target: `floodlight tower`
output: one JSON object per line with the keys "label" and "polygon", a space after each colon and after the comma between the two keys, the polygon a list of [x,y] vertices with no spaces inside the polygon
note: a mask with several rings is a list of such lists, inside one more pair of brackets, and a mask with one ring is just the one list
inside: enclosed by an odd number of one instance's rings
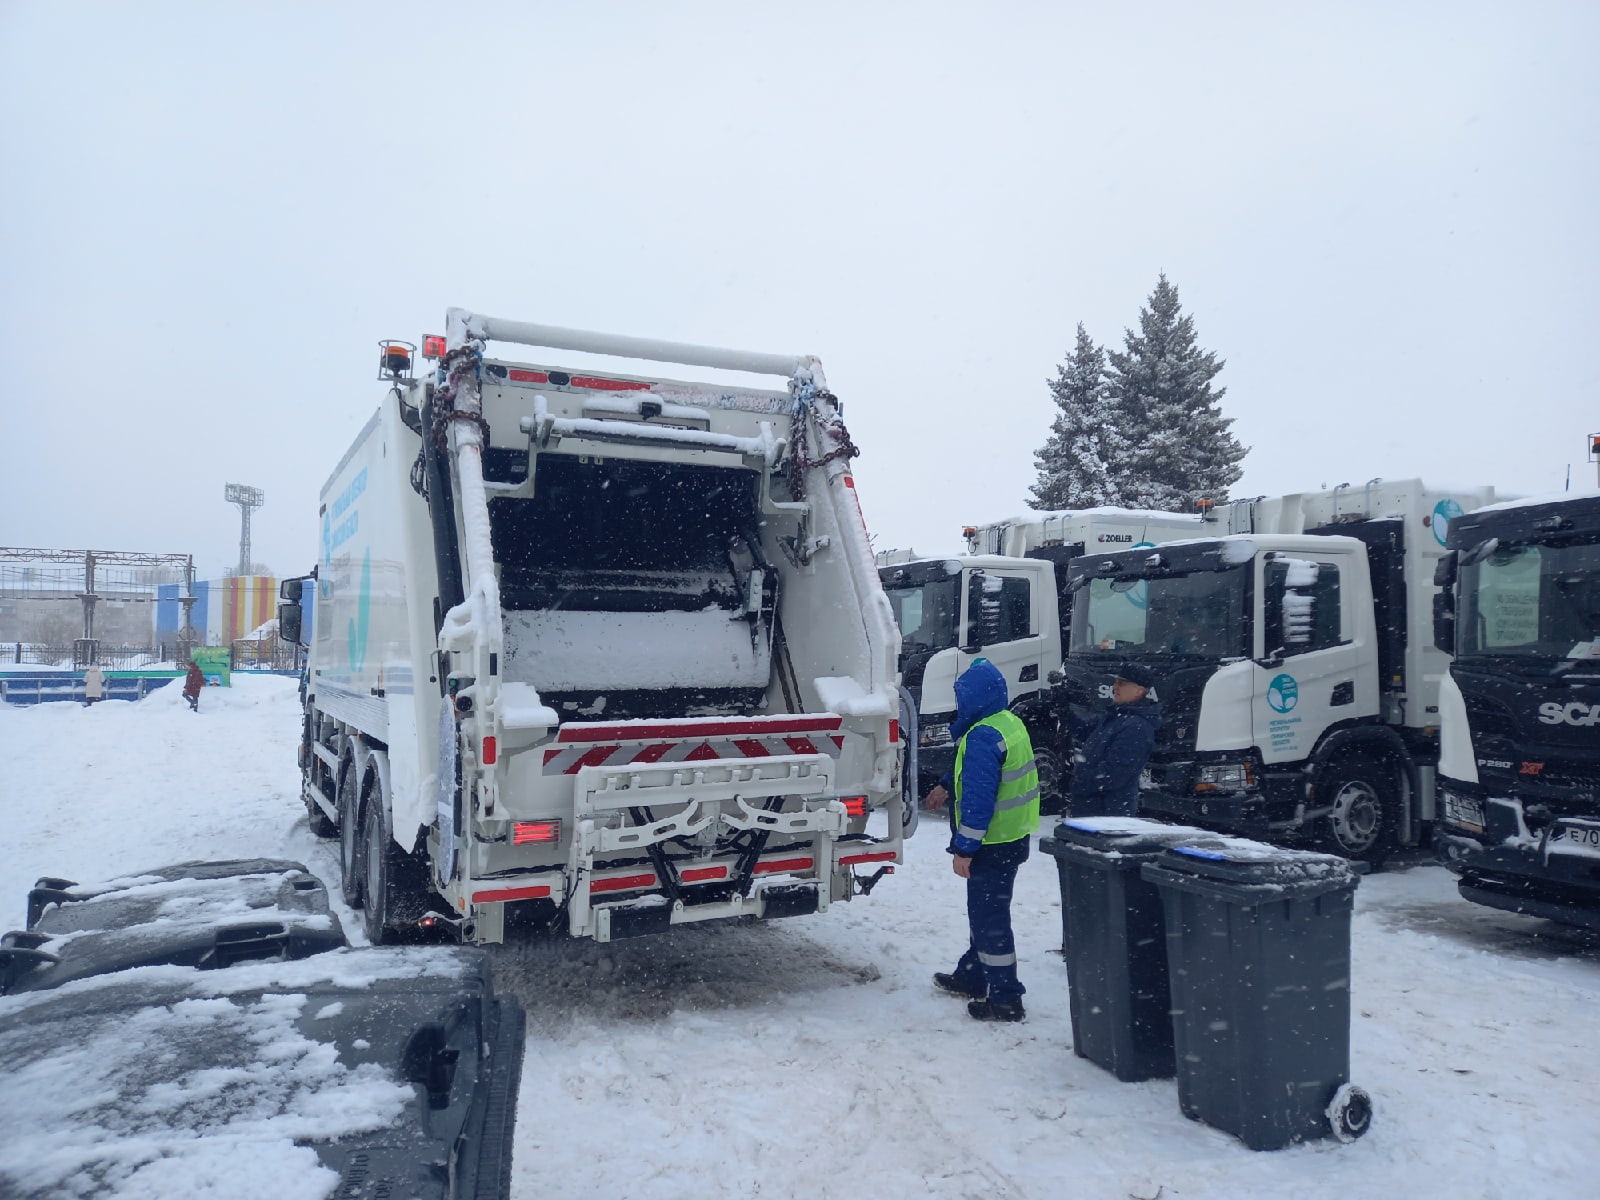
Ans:
{"label": "floodlight tower", "polygon": [[238,504],[241,510],[241,535],[238,574],[243,576],[250,574],[251,558],[250,527],[252,510],[264,504],[264,493],[260,488],[229,483],[225,485],[225,498],[228,502]]}

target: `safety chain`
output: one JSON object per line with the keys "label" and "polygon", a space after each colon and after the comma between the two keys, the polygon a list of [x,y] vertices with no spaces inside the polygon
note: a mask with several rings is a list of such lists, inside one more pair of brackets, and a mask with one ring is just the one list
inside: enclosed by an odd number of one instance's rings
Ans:
{"label": "safety chain", "polygon": [[441,360],[440,366],[445,382],[434,394],[432,408],[432,423],[430,434],[439,450],[448,454],[448,431],[451,421],[464,421],[478,427],[484,448],[489,445],[490,427],[481,413],[466,412],[455,408],[456,382],[459,371],[466,369],[463,364],[470,360],[471,368],[476,371],[482,357],[476,346],[462,345],[448,352]]}
{"label": "safety chain", "polygon": [[[860,451],[850,438],[839,411],[839,402],[835,394],[805,385],[796,393],[794,419],[798,428],[790,461],[789,481],[794,498],[801,501],[805,494],[804,474],[810,469],[841,458],[847,459],[859,456]],[[815,458],[809,456],[803,426],[808,417],[817,432],[819,445],[831,440],[835,447]],[[832,414],[825,418],[818,415],[817,401],[827,401],[832,407]]]}

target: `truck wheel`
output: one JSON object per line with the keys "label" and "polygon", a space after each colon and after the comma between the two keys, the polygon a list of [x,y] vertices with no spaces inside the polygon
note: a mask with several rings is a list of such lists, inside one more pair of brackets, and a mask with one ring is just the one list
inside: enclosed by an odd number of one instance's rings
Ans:
{"label": "truck wheel", "polygon": [[413,858],[402,851],[390,835],[384,815],[385,805],[381,795],[371,793],[363,806],[361,833],[365,902],[362,925],[372,945],[398,941],[401,931],[415,925],[430,909],[425,894],[426,877]]}
{"label": "truck wheel", "polygon": [[1034,757],[1040,792],[1040,812],[1047,814],[1065,813],[1066,797],[1063,783],[1060,754],[1052,749],[1042,749],[1035,745]]}
{"label": "truck wheel", "polygon": [[340,767],[335,800],[339,815],[338,824],[340,843],[341,893],[344,900],[351,908],[360,908],[363,904],[361,858],[362,841],[358,822],[359,818],[358,795],[353,761],[345,758]]}
{"label": "truck wheel", "polygon": [[1398,799],[1392,771],[1368,756],[1350,756],[1332,763],[1319,790],[1319,806],[1332,809],[1325,817],[1322,840],[1326,849],[1343,857],[1377,866],[1391,853],[1394,846]]}

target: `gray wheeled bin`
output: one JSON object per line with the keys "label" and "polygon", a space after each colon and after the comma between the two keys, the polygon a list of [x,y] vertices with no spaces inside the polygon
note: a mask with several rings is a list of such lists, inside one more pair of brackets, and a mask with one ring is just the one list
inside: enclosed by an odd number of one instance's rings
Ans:
{"label": "gray wheeled bin", "polygon": [[1347,1142],[1367,1131],[1372,1111],[1366,1093],[1349,1085],[1350,971],[1350,918],[1358,879],[1344,859],[1238,839],[1214,837],[1170,850],[1140,869],[1144,878],[1158,886],[1164,906],[1179,1100],[1183,1114],[1239,1137],[1250,1149],[1267,1150],[1332,1134]]}
{"label": "gray wheeled bin", "polygon": [[1125,1081],[1172,1077],[1175,1072],[1162,901],[1157,886],[1141,878],[1140,868],[1172,847],[1207,836],[1200,830],[1139,819],[1109,818],[1070,818],[1057,825],[1054,838],[1041,838],[1040,848],[1057,859],[1062,901],[1063,950],[1068,972],[1073,1051]]}

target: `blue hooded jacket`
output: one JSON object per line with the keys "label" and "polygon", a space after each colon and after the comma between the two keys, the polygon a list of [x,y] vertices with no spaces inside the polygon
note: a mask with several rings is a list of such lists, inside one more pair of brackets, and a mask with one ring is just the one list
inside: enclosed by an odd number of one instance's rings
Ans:
{"label": "blue hooded jacket", "polygon": [[1150,756],[1161,717],[1161,704],[1147,695],[1135,701],[1113,705],[1095,721],[1077,730],[1082,760],[1076,765],[1070,790],[1070,812],[1072,816],[1137,816],[1139,801],[1139,777]]}
{"label": "blue hooded jacket", "polygon": [[[1002,672],[986,659],[979,658],[956,680],[954,688],[957,705],[956,716],[950,727],[950,737],[957,742],[971,730],[962,760],[961,826],[986,830],[993,817],[1006,750],[1003,737],[992,726],[972,727],[978,722],[1008,708],[1008,689]],[[960,835],[956,827],[953,779],[947,777],[945,784],[953,799],[949,807],[952,839],[947,852],[964,857],[976,855],[982,840]]]}

